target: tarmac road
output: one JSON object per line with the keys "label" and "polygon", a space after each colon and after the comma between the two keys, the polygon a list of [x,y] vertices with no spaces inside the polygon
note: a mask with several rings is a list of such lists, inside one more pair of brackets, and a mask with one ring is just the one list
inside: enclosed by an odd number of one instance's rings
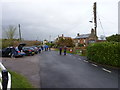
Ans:
{"label": "tarmac road", "polygon": [[57,51],[46,51],[41,54],[39,58],[40,60],[40,78],[41,78],[40,82],[41,88],[118,88],[118,72],[119,71],[104,67],[103,67],[90,63],[86,61],[86,58],[78,56],[76,56],[68,54],[65,57],[64,55],[60,56]]}
{"label": "tarmac road", "polygon": [[6,68],[19,73],[25,76],[32,84],[34,86],[37,88],[118,88],[118,71],[113,69],[108,68],[99,66],[91,63],[87,62],[85,57],[81,57],[81,56],[67,54],[66,56],[62,55],[60,56],[58,52],[56,51],[45,51],[40,54],[33,56],[25,56],[27,57],[12,59],[14,58],[2,58],[2,61]]}

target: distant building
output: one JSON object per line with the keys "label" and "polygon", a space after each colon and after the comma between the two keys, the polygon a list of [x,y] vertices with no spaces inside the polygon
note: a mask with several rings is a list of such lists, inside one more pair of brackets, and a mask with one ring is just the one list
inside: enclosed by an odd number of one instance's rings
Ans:
{"label": "distant building", "polygon": [[48,40],[45,39],[43,42],[43,46],[44,45],[49,42],[48,41]]}
{"label": "distant building", "polygon": [[65,46],[69,47],[74,46],[73,39],[70,37],[64,37],[63,33],[60,37],[59,34],[55,41],[56,45],[59,46]]}
{"label": "distant building", "polygon": [[74,43],[76,47],[81,45],[85,46],[89,44],[89,43],[93,43],[97,41],[97,35],[96,37],[94,29],[91,29],[91,33],[89,34],[81,34],[80,36],[79,32],[76,37],[74,39]]}
{"label": "distant building", "polygon": [[63,39],[73,39],[70,37],[64,37],[63,33],[60,37],[59,34],[57,38],[56,37],[56,42],[62,38]]}

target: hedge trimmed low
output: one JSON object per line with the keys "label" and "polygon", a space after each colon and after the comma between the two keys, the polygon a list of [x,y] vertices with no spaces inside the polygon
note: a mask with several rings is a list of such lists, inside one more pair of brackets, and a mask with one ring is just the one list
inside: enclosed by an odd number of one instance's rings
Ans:
{"label": "hedge trimmed low", "polygon": [[87,48],[87,56],[89,60],[102,64],[109,65],[111,66],[120,67],[120,41],[119,43],[117,42],[102,42],[100,43],[96,43],[90,44]]}

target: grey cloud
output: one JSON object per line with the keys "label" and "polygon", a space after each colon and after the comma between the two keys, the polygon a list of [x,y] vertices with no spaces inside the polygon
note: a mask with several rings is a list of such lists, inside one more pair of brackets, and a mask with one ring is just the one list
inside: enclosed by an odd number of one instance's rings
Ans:
{"label": "grey cloud", "polygon": [[[2,12],[3,17],[1,18],[3,19],[2,21],[3,27],[5,27],[9,25],[13,25],[18,26],[16,25],[21,24],[22,36],[26,39],[36,39],[38,38],[42,40],[45,39],[49,39],[50,34],[51,35],[53,40],[58,35],[64,33],[66,37],[67,36],[75,37],[75,36],[79,31],[82,35],[82,33],[89,33],[91,28],[91,24],[89,22],[92,18],[93,17],[92,15],[93,11],[92,10],[93,2],[88,1],[88,2],[81,1],[77,0],[73,1],[75,0],[66,1],[60,0],[52,2],[53,1],[49,1],[47,2],[42,0],[38,3],[39,2],[31,3],[27,2],[25,3],[15,2],[7,3],[3,3]],[[101,18],[101,14],[105,19],[102,18],[101,21],[105,30],[106,35],[110,35],[117,32],[116,28],[117,26],[116,22],[117,18],[117,10],[114,10],[118,7],[115,7],[116,3],[116,1],[114,5],[112,1],[110,2],[106,2],[105,0],[105,3],[99,2],[98,5],[98,11]],[[99,24],[98,27],[98,35],[104,34],[103,33]],[[114,20],[108,20],[113,17],[114,17]],[[109,22],[109,21],[115,24],[111,25]],[[108,22],[103,21],[107,18]],[[111,11],[107,9],[109,9],[110,7]],[[116,14],[111,14],[113,12]],[[114,32],[113,30],[114,28]]]}

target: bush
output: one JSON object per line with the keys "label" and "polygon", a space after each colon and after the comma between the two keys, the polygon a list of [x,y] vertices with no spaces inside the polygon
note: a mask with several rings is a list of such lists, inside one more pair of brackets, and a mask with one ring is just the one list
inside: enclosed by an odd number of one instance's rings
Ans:
{"label": "bush", "polygon": [[113,66],[120,67],[120,57],[119,59],[120,55],[119,53],[120,49],[120,44],[119,46],[120,43],[116,42],[103,42],[99,43],[96,43],[92,44],[87,47],[87,56],[89,60],[102,64]]}
{"label": "bush", "polygon": [[106,37],[106,40],[109,42],[113,41],[116,42],[120,42],[120,34],[115,34],[117,35],[111,35],[113,36]]}

